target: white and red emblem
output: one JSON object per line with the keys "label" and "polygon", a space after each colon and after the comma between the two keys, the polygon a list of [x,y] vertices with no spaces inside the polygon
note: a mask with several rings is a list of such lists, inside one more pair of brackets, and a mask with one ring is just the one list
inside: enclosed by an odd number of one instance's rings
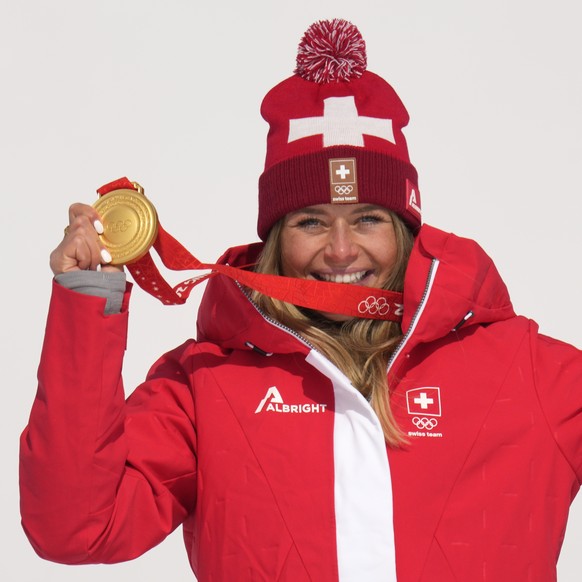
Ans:
{"label": "white and red emblem", "polygon": [[418,415],[440,417],[442,413],[441,406],[440,387],[423,387],[409,390],[406,393],[408,414],[413,415]]}

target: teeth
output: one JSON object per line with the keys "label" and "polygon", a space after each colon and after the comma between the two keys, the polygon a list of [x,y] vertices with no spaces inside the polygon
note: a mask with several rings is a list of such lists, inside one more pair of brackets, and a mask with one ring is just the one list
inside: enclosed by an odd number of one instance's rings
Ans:
{"label": "teeth", "polygon": [[336,274],[338,275],[320,273],[318,276],[320,278],[324,281],[330,282],[341,283],[354,283],[362,279],[368,271],[361,271],[357,272],[348,274]]}

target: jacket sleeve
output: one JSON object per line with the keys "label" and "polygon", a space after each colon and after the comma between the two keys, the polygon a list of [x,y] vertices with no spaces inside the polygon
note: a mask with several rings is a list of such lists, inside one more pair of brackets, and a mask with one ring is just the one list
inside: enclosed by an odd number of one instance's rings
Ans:
{"label": "jacket sleeve", "polygon": [[21,437],[20,462],[21,511],[23,527],[36,552],[43,558],[71,564],[125,561],[136,557],[158,543],[182,522],[194,508],[196,485],[194,406],[187,374],[182,367],[179,349],[161,358],[151,370],[147,380],[125,401],[121,377],[122,361],[126,343],[127,311],[107,316],[103,314],[105,299],[75,293],[54,283],[38,377],[38,389],[28,424]]}
{"label": "jacket sleeve", "polygon": [[563,454],[577,476],[578,483],[582,485],[582,351],[566,343],[541,335],[536,335],[532,350],[534,371],[538,394],[555,439]]}

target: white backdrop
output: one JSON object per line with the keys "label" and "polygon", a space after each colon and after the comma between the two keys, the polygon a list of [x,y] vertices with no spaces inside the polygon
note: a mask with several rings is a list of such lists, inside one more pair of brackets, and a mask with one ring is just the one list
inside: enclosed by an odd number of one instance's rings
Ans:
{"label": "white backdrop", "polygon": [[[3,555],[0,570],[2,580],[35,581],[193,580],[178,532],[138,561],[114,566],[68,567],[41,561],[33,552],[19,526],[17,483],[17,442],[31,406],[51,279],[47,255],[61,238],[70,201],[94,202],[96,187],[124,175],[142,183],[157,206],[163,225],[202,260],[214,260],[227,246],[256,240],[256,182],[263,165],[266,125],[259,116],[260,101],[269,88],[292,73],[297,44],[306,27],[317,19],[343,17],[357,24],[368,44],[369,68],[391,82],[407,106],[412,120],[406,133],[412,160],[419,171],[425,222],[478,240],[495,260],[510,289],[516,310],[539,321],[543,332],[582,346],[582,318],[578,300],[582,289],[580,212],[582,196],[579,176],[582,128],[582,53],[576,0],[413,1],[296,0],[292,2],[223,0],[214,2],[134,0],[0,0],[0,145],[3,279],[2,364],[4,383],[1,430],[3,478],[1,486]],[[137,289],[133,299],[131,328],[125,371],[127,387],[134,387],[156,356],[193,334],[198,291],[187,306],[167,308]],[[574,505],[559,568],[560,582],[579,582],[581,573],[582,501]]]}

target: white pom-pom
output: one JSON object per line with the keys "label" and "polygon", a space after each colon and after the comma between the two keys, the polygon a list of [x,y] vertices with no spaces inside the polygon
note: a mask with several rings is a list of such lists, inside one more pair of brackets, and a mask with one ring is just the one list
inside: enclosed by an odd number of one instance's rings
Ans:
{"label": "white pom-pom", "polygon": [[357,27],[348,21],[341,19],[317,21],[306,31],[299,45],[295,73],[304,79],[318,83],[325,83],[337,81],[348,81],[361,77],[367,66],[365,43]]}

